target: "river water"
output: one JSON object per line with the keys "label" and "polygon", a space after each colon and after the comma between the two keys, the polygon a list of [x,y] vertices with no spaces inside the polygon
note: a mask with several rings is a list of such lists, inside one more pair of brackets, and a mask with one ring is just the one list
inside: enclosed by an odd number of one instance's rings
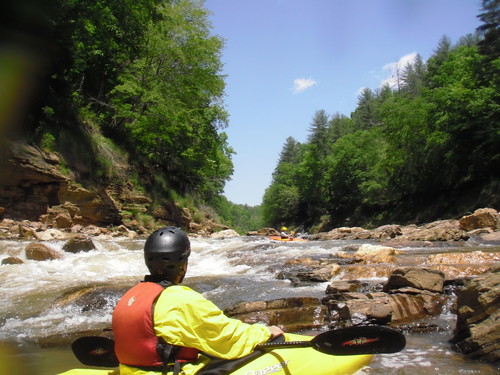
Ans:
{"label": "river water", "polygon": [[[144,240],[95,238],[96,251],[74,254],[66,253],[63,259],[41,262],[26,260],[24,253],[28,241],[0,241],[0,259],[12,256],[24,259],[24,264],[0,266],[0,370],[9,366],[9,375],[52,375],[70,368],[83,367],[74,357],[68,345],[46,345],[55,338],[74,337],[75,333],[110,327],[112,309],[120,295],[111,293],[97,308],[88,308],[60,302],[62,296],[86,286],[132,286],[147,273],[142,254]],[[352,241],[279,242],[260,237],[236,237],[224,239],[192,239],[192,252],[185,284],[201,292],[222,309],[243,301],[268,300],[293,296],[323,297],[328,283],[294,287],[289,281],[275,279],[275,270],[291,258],[333,255],[351,245],[368,242]],[[399,353],[376,356],[372,363],[360,371],[361,374],[393,374],[410,375],[426,372],[434,374],[498,374],[498,368],[476,361],[469,360],[452,350],[449,343],[455,323],[455,316],[446,308],[441,315],[430,322],[441,329],[431,333],[407,333],[407,348]],[[399,263],[410,263],[429,254],[442,252],[443,248],[403,248]],[[473,244],[460,247],[459,251],[483,250],[490,252],[499,252],[500,248]],[[58,251],[65,244],[62,240],[45,243]],[[384,281],[374,275],[366,275],[367,280]],[[338,277],[349,279],[348,275],[344,272]]]}

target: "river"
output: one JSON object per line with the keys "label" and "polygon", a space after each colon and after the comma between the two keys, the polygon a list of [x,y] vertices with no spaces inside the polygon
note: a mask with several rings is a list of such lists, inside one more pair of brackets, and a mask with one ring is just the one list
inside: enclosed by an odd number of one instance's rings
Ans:
{"label": "river", "polygon": [[[74,358],[68,345],[52,346],[43,344],[55,337],[62,337],[95,328],[105,328],[110,325],[111,313],[119,295],[110,295],[102,305],[95,309],[83,309],[79,306],[58,303],[62,295],[86,286],[133,285],[147,273],[142,254],[144,240],[114,239],[95,238],[96,250],[74,254],[66,253],[63,259],[41,262],[26,260],[24,253],[28,241],[0,241],[0,260],[9,256],[19,257],[26,263],[0,266],[0,295],[3,302],[0,307],[0,365],[11,366],[9,375],[52,375],[71,368],[84,367]],[[236,237],[224,239],[192,239],[192,252],[185,284],[201,292],[223,309],[241,301],[266,300],[294,296],[323,297],[327,283],[320,283],[294,288],[289,281],[275,279],[274,270],[289,259],[308,256],[323,256],[333,254],[356,241],[318,241],[283,243],[260,237]],[[407,348],[399,353],[376,356],[372,363],[361,370],[360,374],[393,374],[410,375],[426,372],[434,374],[498,374],[498,368],[476,361],[469,360],[452,350],[449,343],[455,323],[455,316],[446,308],[441,316],[434,318],[432,323],[443,329],[438,332],[407,334]],[[443,248],[402,248],[402,259],[410,260],[426,254],[440,252]],[[477,244],[462,246],[460,251],[470,251],[485,248]],[[64,241],[46,242],[50,247],[60,250]],[[487,251],[499,252],[500,247],[485,247]]]}

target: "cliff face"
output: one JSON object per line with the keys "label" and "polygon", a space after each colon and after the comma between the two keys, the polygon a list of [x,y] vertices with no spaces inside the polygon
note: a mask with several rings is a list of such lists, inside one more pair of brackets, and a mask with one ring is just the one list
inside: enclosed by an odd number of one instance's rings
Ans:
{"label": "cliff face", "polygon": [[39,220],[40,216],[46,214],[50,207],[61,205],[68,202],[76,206],[79,211],[77,219],[80,224],[86,224],[107,225],[120,223],[119,208],[105,188],[101,187],[83,187],[61,172],[60,161],[59,157],[23,143],[11,143],[1,152],[0,179],[0,205],[3,209],[3,217],[18,219]]}
{"label": "cliff face", "polygon": [[[58,155],[45,152],[39,148],[22,143],[10,143],[0,151],[0,219],[25,220],[40,222],[49,226],[64,229],[68,229],[75,225],[83,226],[92,225],[102,227],[124,224],[132,229],[150,230],[157,225],[174,225],[200,235],[208,235],[219,229],[226,229],[229,227],[216,223],[208,213],[203,213],[203,218],[195,220],[190,210],[174,201],[165,202],[161,205],[153,205],[150,197],[137,191],[131,182],[103,185],[78,180],[70,171],[67,175],[62,173],[63,162]],[[142,223],[136,221],[133,213],[147,214],[154,219],[154,223],[150,223],[144,228]]]}

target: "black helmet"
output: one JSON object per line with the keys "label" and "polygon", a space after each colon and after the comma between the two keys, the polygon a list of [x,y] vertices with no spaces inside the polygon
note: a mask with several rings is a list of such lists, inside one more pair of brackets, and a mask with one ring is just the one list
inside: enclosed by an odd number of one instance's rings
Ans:
{"label": "black helmet", "polygon": [[175,284],[181,283],[186,273],[188,258],[190,254],[190,241],[184,232],[180,229],[175,227],[170,226],[154,231],[148,238],[145,243],[144,252],[145,262],[150,272],[152,277],[169,281]]}

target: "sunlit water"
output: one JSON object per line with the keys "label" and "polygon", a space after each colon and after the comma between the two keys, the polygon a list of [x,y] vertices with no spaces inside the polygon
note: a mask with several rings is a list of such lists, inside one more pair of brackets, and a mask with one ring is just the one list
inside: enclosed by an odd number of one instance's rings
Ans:
{"label": "sunlit water", "polygon": [[[141,280],[147,271],[143,261],[143,240],[93,239],[97,249],[91,252],[74,254],[66,253],[63,259],[41,262],[26,260],[24,253],[28,241],[0,241],[0,259],[13,255],[24,260],[25,264],[0,266],[0,343],[9,343],[7,349],[0,348],[0,361],[2,354],[20,370],[19,374],[50,375],[73,367],[83,367],[73,356],[68,346],[58,347],[41,347],[47,338],[64,336],[92,329],[106,328],[110,326],[112,310],[121,294],[112,292],[100,308],[83,310],[81,306],[57,304],[63,295],[86,286],[130,286]],[[185,284],[199,291],[223,309],[241,301],[266,300],[294,296],[323,297],[327,283],[320,283],[294,288],[288,280],[276,280],[275,272],[290,258],[334,255],[353,242],[343,241],[317,241],[290,243],[283,243],[261,238],[240,237],[224,239],[192,239],[192,252]],[[455,316],[447,310],[432,322],[443,329],[441,333],[407,334],[408,347],[400,353],[376,356],[372,364],[361,371],[365,374],[421,374],[425,372],[435,374],[498,374],[498,369],[486,364],[465,359],[462,355],[453,352],[448,341],[452,336]],[[427,248],[423,249],[404,249],[403,258],[412,259],[439,250]],[[59,251],[63,245],[63,240],[46,243]]]}

